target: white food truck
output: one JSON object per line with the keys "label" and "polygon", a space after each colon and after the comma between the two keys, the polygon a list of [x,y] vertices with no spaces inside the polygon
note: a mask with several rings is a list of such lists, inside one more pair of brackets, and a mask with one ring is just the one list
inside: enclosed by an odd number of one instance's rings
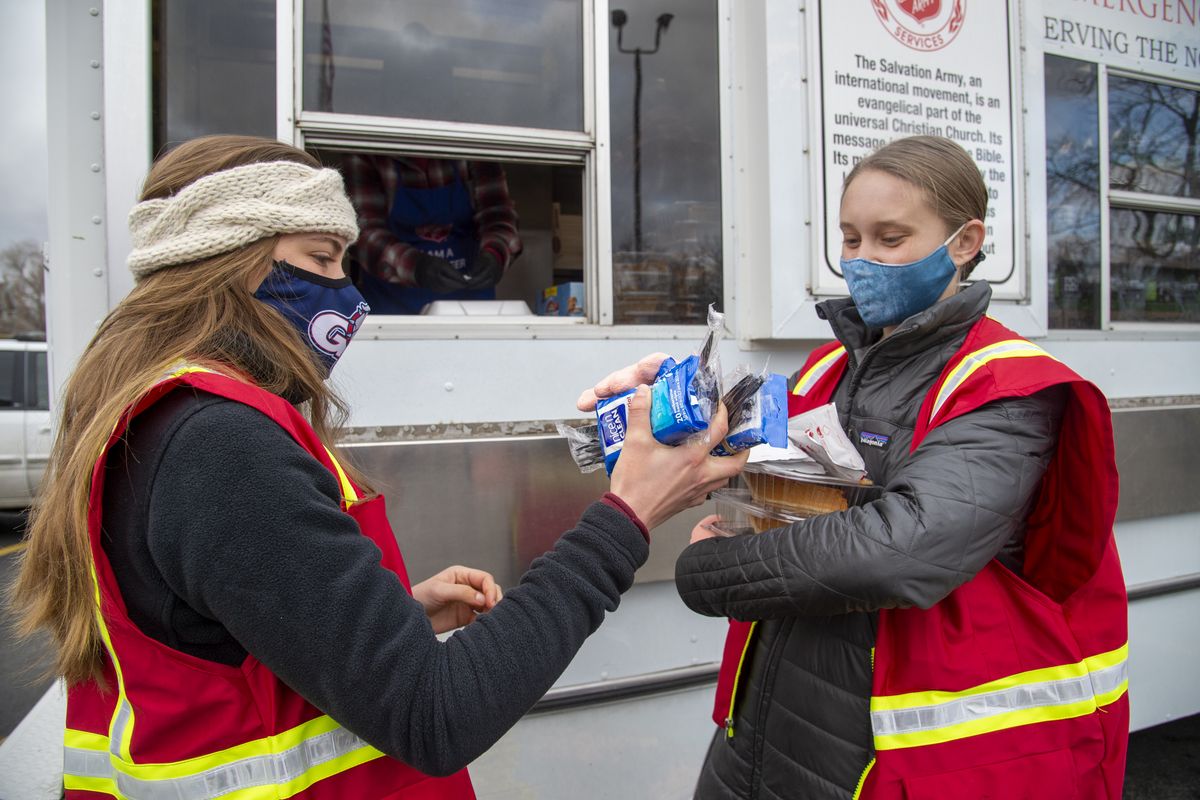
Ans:
{"label": "white food truck", "polygon": [[[920,132],[948,136],[969,149],[990,189],[988,258],[973,276],[993,283],[992,314],[1101,386],[1113,408],[1121,482],[1117,535],[1130,592],[1130,696],[1135,729],[1200,712],[1200,692],[1190,670],[1200,652],[1200,401],[1200,0],[344,0],[47,0],[50,221],[48,307],[52,385],[59,387],[99,321],[130,288],[126,218],[155,152],[207,132],[277,136],[341,168],[362,154],[500,165],[520,221],[521,253],[497,287],[498,304],[453,306],[450,313],[370,316],[333,377],[351,405],[350,452],[390,497],[392,521],[415,578],[453,561],[489,569],[509,586],[606,485],[601,475],[580,475],[553,423],[580,418],[573,401],[595,379],[654,350],[686,356],[700,341],[708,302],[727,314],[721,360],[791,373],[829,333],[813,304],[847,292],[838,268],[837,210],[842,178],[856,161],[887,140]],[[637,584],[535,710],[472,767],[481,798],[688,797],[713,726],[708,714],[726,624],[688,613],[672,587],[673,563],[701,509],[658,532]],[[572,314],[544,303],[549,287],[577,299]]]}

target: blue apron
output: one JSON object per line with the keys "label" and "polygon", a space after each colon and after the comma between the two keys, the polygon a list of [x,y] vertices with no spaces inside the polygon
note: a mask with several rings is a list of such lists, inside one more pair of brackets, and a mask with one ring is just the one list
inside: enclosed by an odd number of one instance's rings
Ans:
{"label": "blue apron", "polygon": [[[476,231],[471,194],[456,165],[454,182],[443,187],[429,188],[411,188],[397,185],[388,219],[389,228],[399,240],[423,252],[446,260],[461,272],[470,274],[478,253],[480,241]],[[360,289],[374,314],[418,314],[426,304],[438,299],[495,299],[495,288],[466,290],[438,293],[419,287],[400,286],[377,278],[366,269],[360,273]]]}

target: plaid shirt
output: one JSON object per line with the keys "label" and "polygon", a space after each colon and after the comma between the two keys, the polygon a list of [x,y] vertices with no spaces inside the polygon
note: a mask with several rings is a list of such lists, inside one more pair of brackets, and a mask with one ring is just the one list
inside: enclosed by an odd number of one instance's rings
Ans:
{"label": "plaid shirt", "polygon": [[397,186],[426,189],[447,186],[454,182],[456,173],[463,175],[473,200],[474,217],[481,249],[491,250],[505,269],[521,251],[522,246],[518,231],[518,218],[509,194],[504,172],[499,163],[475,162],[353,154],[344,161],[343,170],[349,196],[357,212],[360,236],[353,248],[354,255],[361,267],[380,279],[406,286],[415,286],[415,263],[419,250],[397,238],[388,226],[388,218]]}

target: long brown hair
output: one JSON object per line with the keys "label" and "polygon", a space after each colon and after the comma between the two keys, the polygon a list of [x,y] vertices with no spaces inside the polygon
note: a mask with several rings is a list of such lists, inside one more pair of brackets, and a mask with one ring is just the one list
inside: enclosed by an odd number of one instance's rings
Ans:
{"label": "long brown hair", "polygon": [[[266,276],[277,237],[269,237],[233,251],[156,271],[144,277],[104,320],[65,386],[56,437],[39,496],[30,516],[26,548],[9,600],[17,615],[17,633],[25,637],[45,628],[58,646],[54,670],[70,684],[102,677],[103,657],[93,581],[87,515],[92,470],[121,415],[176,361],[206,364],[287,398],[305,398],[302,408],[322,440],[333,447],[335,433],[348,416],[345,405],[327,387],[313,354],[279,312],[254,298],[248,288],[257,275]],[[210,136],[183,143],[154,163],[142,189],[141,200],[171,196],[190,183],[210,173],[251,163],[285,160],[320,166],[311,155],[276,141],[241,136]],[[338,458],[357,483],[364,485],[349,463]]]}
{"label": "long brown hair", "polygon": [[[986,220],[988,192],[977,166],[968,153],[954,141],[941,137],[920,135],[902,138],[885,145],[859,161],[844,179],[843,190],[863,171],[877,170],[901,179],[921,189],[935,212],[945,222],[947,235],[972,219]],[[977,256],[966,264],[962,278],[966,277],[981,259]]]}

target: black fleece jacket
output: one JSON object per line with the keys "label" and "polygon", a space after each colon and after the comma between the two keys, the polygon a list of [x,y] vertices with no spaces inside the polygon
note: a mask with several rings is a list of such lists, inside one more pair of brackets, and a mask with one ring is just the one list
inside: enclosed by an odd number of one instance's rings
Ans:
{"label": "black fleece jacket", "polygon": [[445,776],[465,766],[501,737],[547,690],[630,585],[649,553],[646,538],[628,515],[599,501],[588,508],[577,526],[536,562],[498,606],[443,642],[436,639],[422,607],[379,562],[379,551],[340,508],[335,478],[271,420],[250,407],[189,389],[178,389],[140,416],[111,455],[105,477],[103,543],[132,619],[147,635],[181,652],[227,664],[238,664],[251,653],[298,693],[372,745],[428,774]]}

